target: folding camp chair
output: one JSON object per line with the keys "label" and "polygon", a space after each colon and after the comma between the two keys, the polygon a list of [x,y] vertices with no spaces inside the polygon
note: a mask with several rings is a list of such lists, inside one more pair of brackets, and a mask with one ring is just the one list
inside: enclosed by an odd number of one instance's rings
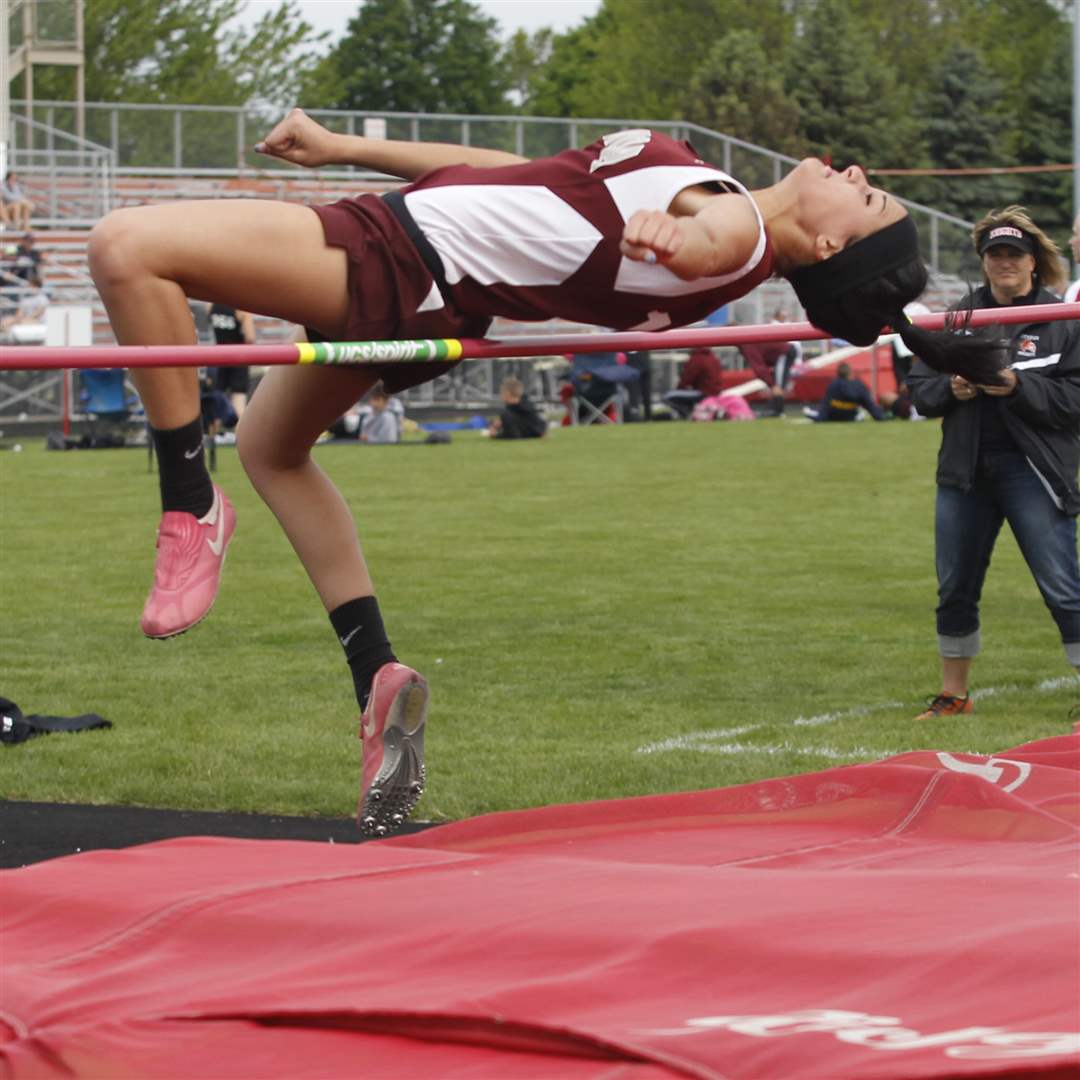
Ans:
{"label": "folding camp chair", "polygon": [[618,363],[615,353],[574,354],[571,365],[570,382],[574,392],[569,403],[572,424],[584,426],[591,424],[618,424],[623,422],[628,385],[640,380],[640,372],[632,366]]}
{"label": "folding camp chair", "polygon": [[101,443],[113,442],[118,446],[124,445],[129,430],[142,424],[141,412],[137,396],[129,392],[125,382],[125,372],[121,369],[82,369],[80,373],[80,384],[79,401],[81,409],[88,422],[90,438]]}

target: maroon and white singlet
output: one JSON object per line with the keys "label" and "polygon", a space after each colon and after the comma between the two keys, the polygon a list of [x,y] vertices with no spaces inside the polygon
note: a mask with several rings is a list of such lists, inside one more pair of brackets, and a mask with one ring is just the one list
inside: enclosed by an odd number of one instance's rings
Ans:
{"label": "maroon and white singlet", "polygon": [[[407,209],[442,261],[453,307],[464,315],[536,320],[559,318],[620,329],[657,330],[696,322],[729,301],[741,297],[772,274],[773,257],[761,216],[752,200],[759,225],[758,243],[747,264],[723,276],[684,281],[663,266],[626,259],[618,249],[625,224],[636,210],[667,209],[680,190],[704,183],[749,199],[748,191],[730,176],[698,158],[690,145],[646,129],[608,135],[582,150],[568,150],[553,157],[505,167],[482,169],[461,165],[437,169],[402,189]],[[417,311],[436,311],[446,303],[436,284]]]}
{"label": "maroon and white singlet", "polygon": [[[773,256],[761,216],[751,198],[760,228],[755,250],[744,266],[724,276],[684,281],[662,266],[625,259],[619,249],[626,221],[639,209],[668,209],[675,196],[690,185],[711,184],[731,198],[750,197],[746,189],[727,174],[701,161],[689,145],[644,129],[611,134],[583,150],[569,150],[551,158],[496,168],[453,166],[433,171],[401,189],[409,223],[404,222],[389,198],[372,194],[312,207],[322,221],[327,243],[347,251],[350,304],[344,328],[307,328],[311,341],[334,333],[352,341],[484,336],[495,315],[530,322],[555,318],[619,329],[661,330],[698,321],[723,305],[748,293],[772,274]],[[436,377],[456,362],[418,365],[385,364],[370,369],[392,393]],[[435,276],[446,281],[445,296]]]}

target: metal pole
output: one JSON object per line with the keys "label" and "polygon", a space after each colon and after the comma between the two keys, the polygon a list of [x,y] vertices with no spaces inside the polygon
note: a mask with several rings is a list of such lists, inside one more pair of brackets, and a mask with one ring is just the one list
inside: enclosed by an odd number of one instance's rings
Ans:
{"label": "metal pole", "polygon": [[[1080,166],[1080,0],[1074,0],[1073,9],[1073,49],[1072,61],[1073,83],[1073,163]],[[1080,169],[1073,168],[1073,216],[1080,214]]]}
{"label": "metal pole", "polygon": [[65,369],[62,373],[62,430],[65,437],[71,434],[71,409],[70,405],[72,392],[73,370]]}
{"label": "metal pole", "polygon": [[75,0],[75,45],[79,58],[76,68],[76,134],[81,139],[85,139],[85,19],[84,0]]}
{"label": "metal pole", "polygon": [[[263,365],[280,366],[303,364],[363,365],[367,364],[444,362],[466,359],[491,359],[615,351],[634,351],[734,344],[829,339],[831,335],[807,322],[784,324],[777,323],[719,328],[678,329],[661,332],[606,332],[522,336],[508,339],[429,339],[332,343],[290,343],[275,345],[234,345],[212,346],[184,345],[79,347],[5,346],[0,350],[0,370],[45,370],[61,368],[131,368]],[[1080,319],[1080,303],[1054,304],[978,310],[971,313],[970,326],[1017,324]],[[925,329],[941,329],[950,317],[949,312],[916,316],[910,321]]]}
{"label": "metal pole", "polygon": [[0,0],[0,176],[6,175],[8,168],[8,156],[10,124],[10,95],[9,91],[10,71],[9,23],[10,15],[10,0]]}
{"label": "metal pole", "polygon": [[[33,83],[34,65],[33,60],[36,43],[35,29],[32,19],[32,11],[31,6],[28,2],[23,5],[22,18],[25,55],[24,78],[24,95],[26,102],[26,115],[28,120],[34,120],[34,88]],[[35,141],[32,126],[27,130],[26,143],[26,150],[33,151]]]}

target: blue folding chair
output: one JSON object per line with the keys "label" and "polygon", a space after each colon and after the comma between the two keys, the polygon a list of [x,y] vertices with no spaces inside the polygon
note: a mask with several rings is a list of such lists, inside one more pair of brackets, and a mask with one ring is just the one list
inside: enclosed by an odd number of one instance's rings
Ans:
{"label": "blue folding chair", "polygon": [[623,422],[624,406],[628,397],[627,385],[640,380],[640,372],[628,364],[619,364],[615,353],[574,354],[569,377],[575,393],[571,401],[571,418],[574,425],[603,424],[616,424]]}
{"label": "blue folding chair", "polygon": [[80,372],[81,387],[79,394],[80,411],[88,418],[91,438],[113,437],[121,446],[129,428],[142,422],[138,398],[129,392],[125,383],[125,372],[121,369],[85,369]]}
{"label": "blue folding chair", "polygon": [[119,422],[127,420],[138,400],[127,392],[123,369],[85,369],[81,371],[81,384],[80,402],[84,413],[96,420]]}

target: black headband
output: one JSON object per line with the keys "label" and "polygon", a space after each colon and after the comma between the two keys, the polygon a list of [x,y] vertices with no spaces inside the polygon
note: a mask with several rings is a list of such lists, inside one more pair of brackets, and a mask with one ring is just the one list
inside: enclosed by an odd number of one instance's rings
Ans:
{"label": "black headband", "polygon": [[833,302],[862,285],[919,258],[918,232],[909,215],[901,220],[863,238],[831,257],[808,266],[798,267],[788,277],[806,310]]}

